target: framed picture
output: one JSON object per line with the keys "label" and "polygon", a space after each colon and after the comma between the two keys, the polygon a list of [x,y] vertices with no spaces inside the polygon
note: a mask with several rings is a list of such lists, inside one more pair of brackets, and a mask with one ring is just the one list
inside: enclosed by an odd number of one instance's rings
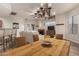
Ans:
{"label": "framed picture", "polygon": [[19,29],[19,23],[13,23],[13,29]]}

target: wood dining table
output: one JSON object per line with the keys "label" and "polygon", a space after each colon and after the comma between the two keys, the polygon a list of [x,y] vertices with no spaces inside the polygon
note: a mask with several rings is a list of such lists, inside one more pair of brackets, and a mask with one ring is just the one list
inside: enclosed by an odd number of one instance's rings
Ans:
{"label": "wood dining table", "polygon": [[53,42],[51,44],[53,45],[50,47],[43,47],[41,44],[41,42],[44,40],[40,40],[27,45],[26,45],[13,49],[7,51],[2,53],[3,56],[68,56],[69,54],[70,46],[70,42],[66,40],[60,40],[48,38],[45,40],[48,41]]}

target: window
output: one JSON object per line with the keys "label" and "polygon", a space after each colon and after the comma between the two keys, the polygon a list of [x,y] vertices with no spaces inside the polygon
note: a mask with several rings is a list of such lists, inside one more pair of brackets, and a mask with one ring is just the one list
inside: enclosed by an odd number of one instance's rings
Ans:
{"label": "window", "polygon": [[79,18],[78,20],[79,16],[79,15],[75,15],[77,16],[73,16],[69,17],[68,21],[69,21],[68,27],[69,29],[69,33],[72,34],[78,34],[78,22]]}

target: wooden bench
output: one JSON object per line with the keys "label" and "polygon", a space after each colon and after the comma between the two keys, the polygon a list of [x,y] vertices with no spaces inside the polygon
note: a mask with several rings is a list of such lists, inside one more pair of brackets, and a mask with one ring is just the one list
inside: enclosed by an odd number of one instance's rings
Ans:
{"label": "wooden bench", "polygon": [[25,40],[25,37],[16,37],[16,47],[19,47],[24,45],[27,44]]}

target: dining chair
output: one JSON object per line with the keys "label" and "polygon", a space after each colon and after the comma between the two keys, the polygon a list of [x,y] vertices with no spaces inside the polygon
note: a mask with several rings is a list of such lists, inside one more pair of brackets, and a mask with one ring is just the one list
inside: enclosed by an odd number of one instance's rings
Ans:
{"label": "dining chair", "polygon": [[56,36],[56,39],[58,39],[62,40],[63,38],[63,34],[56,34],[55,38]]}

